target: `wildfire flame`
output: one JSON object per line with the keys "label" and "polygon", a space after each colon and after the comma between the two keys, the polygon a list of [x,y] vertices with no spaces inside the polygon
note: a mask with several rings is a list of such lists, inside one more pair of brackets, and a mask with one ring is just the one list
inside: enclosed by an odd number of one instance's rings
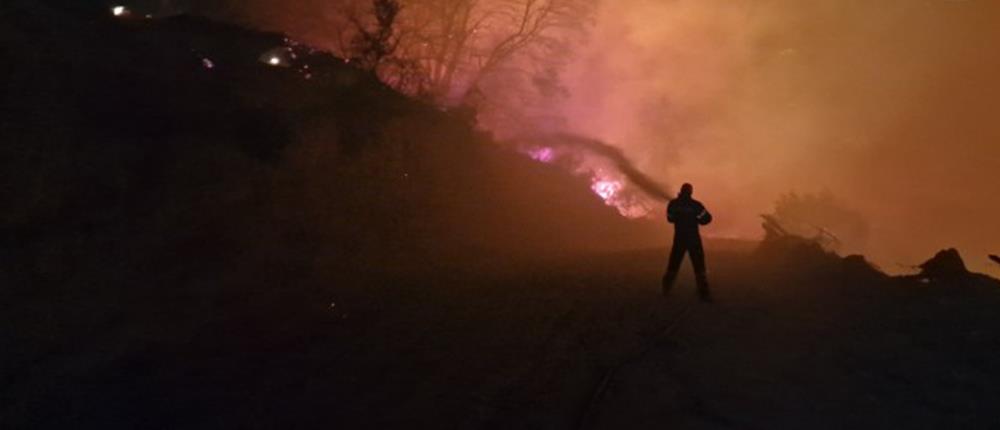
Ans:
{"label": "wildfire flame", "polygon": [[609,203],[623,187],[622,183],[617,181],[602,179],[592,178],[592,182],[591,189],[607,203]]}
{"label": "wildfire flame", "polygon": [[607,205],[615,207],[622,216],[632,219],[647,217],[652,213],[655,203],[630,189],[630,185],[626,177],[598,157],[561,147],[556,148],[547,146],[529,146],[521,148],[521,152],[536,161],[547,164],[552,164],[562,159],[569,160],[573,174],[590,177],[591,183],[590,189]]}

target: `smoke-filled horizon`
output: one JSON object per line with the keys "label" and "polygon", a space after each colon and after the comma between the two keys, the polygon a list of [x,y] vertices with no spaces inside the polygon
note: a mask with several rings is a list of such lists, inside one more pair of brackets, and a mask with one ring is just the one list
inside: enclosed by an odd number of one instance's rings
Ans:
{"label": "smoke-filled horizon", "polygon": [[[512,86],[523,85],[524,63],[512,68],[512,75],[483,80],[486,96],[510,99],[493,103],[532,107],[508,120],[479,117],[501,137],[526,131],[506,129],[541,111],[558,121],[537,121],[549,132],[577,135],[614,145],[646,175],[663,184],[695,183],[695,195],[712,209],[717,218],[707,235],[747,238],[761,237],[759,214],[772,211],[776,200],[788,192],[832,194],[847,212],[856,212],[868,223],[868,240],[847,242],[844,251],[865,253],[890,272],[919,263],[943,247],[958,247],[973,269],[990,268],[985,254],[1000,252],[1000,200],[995,197],[1000,177],[1000,123],[993,118],[1000,109],[1000,52],[993,46],[1000,37],[1000,3],[971,0],[741,0],[594,0],[597,6],[583,42],[570,45],[577,49],[559,71],[548,67],[533,82],[556,96],[538,103],[526,103]],[[257,0],[234,4],[241,19],[274,30],[283,30],[312,42],[333,39],[335,9],[318,11],[316,1],[292,7],[286,2]]]}
{"label": "smoke-filled horizon", "polygon": [[1000,3],[976,1],[838,1],[750,0],[739,2],[702,0],[627,0],[602,3],[588,45],[563,74],[570,95],[560,108],[571,132],[591,136],[621,147],[642,171],[666,183],[694,182],[697,197],[714,209],[718,223],[707,233],[725,236],[760,237],[758,214],[770,211],[782,193],[830,191],[846,208],[859,212],[870,224],[870,236],[865,244],[849,244],[848,250],[867,253],[890,272],[920,262],[943,247],[958,247],[972,268],[987,269],[986,253],[1000,249],[1000,124],[994,118],[1000,107],[1000,52],[994,48],[1000,37]]}

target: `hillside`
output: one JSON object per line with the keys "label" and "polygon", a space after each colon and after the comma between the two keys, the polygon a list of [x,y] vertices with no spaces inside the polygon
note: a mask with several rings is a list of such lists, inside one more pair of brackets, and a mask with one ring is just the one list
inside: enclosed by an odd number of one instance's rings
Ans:
{"label": "hillside", "polygon": [[[588,184],[502,148],[458,117],[399,95],[340,60],[295,44],[278,34],[260,33],[183,15],[161,20],[117,19],[21,5],[4,30],[13,42],[11,92],[5,102],[7,132],[4,148],[5,201],[11,203],[2,223],[21,251],[14,253],[25,265],[96,265],[111,261],[127,269],[151,251],[183,256],[189,253],[264,253],[268,259],[299,252],[336,259],[349,267],[377,260],[376,267],[403,258],[453,262],[460,256],[534,258],[555,253],[589,252],[651,243],[648,232],[662,230],[621,219],[590,192]],[[48,266],[29,270],[43,278],[76,269]],[[273,51],[284,57],[276,68],[260,60]]]}

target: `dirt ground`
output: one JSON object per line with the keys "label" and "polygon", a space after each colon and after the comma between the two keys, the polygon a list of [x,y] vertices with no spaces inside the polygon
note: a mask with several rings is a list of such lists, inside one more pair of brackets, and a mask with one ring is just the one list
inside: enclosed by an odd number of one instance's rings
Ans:
{"label": "dirt ground", "polygon": [[737,249],[715,246],[708,255],[717,304],[697,304],[689,272],[669,298],[660,297],[658,282],[665,249],[515,265],[486,261],[479,266],[393,275],[358,273],[346,280],[321,264],[304,271],[258,263],[251,272],[202,279],[175,272],[174,288],[161,294],[107,297],[83,294],[56,300],[23,301],[4,312],[17,330],[5,333],[2,401],[4,428],[271,428],[275,427],[426,428],[880,428],[885,426],[989,428],[1000,422],[997,366],[1000,342],[994,310],[1000,306],[998,283],[974,277],[959,285],[879,276],[832,260],[810,268]]}

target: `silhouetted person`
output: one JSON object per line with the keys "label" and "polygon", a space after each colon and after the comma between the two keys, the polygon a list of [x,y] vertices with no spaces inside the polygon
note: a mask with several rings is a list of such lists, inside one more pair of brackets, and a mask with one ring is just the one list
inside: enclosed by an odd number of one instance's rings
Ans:
{"label": "silhouetted person", "polygon": [[683,260],[685,253],[689,254],[694,268],[699,297],[702,301],[711,302],[712,300],[708,285],[703,247],[699,231],[699,226],[709,224],[712,220],[712,216],[701,203],[692,198],[693,186],[688,183],[684,183],[677,197],[669,202],[667,206],[667,218],[669,222],[674,224],[675,230],[673,242],[666,273],[663,278],[663,291],[664,295],[668,294],[676,280],[680,266]]}

